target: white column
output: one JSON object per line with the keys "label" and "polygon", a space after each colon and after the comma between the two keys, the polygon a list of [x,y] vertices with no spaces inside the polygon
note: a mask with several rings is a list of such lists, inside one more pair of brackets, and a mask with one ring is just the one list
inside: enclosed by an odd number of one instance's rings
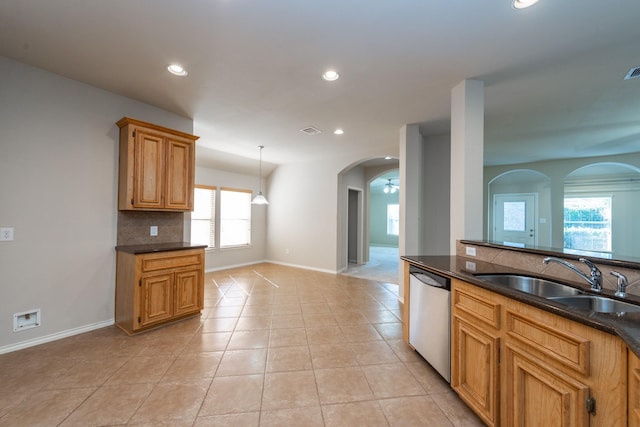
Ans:
{"label": "white column", "polygon": [[[421,224],[421,206],[422,184],[421,180],[422,156],[422,138],[417,125],[404,125],[400,130],[399,159],[399,170],[400,192],[399,196],[400,212],[399,255],[422,255],[419,253],[421,246],[420,241],[422,233]],[[399,268],[399,283],[404,284],[403,268]],[[399,299],[404,301],[403,286],[399,286]]]}
{"label": "white column", "polygon": [[484,82],[475,80],[464,80],[452,89],[451,122],[451,186],[450,211],[451,215],[450,242],[450,253],[455,255],[456,247],[456,241],[460,239],[468,239],[481,240],[483,236],[483,157],[484,135]]}

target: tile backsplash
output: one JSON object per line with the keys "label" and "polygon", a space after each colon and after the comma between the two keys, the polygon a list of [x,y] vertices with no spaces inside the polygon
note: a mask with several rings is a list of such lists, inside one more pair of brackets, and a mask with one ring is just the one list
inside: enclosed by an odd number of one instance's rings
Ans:
{"label": "tile backsplash", "polygon": [[[181,212],[128,211],[118,211],[117,242],[118,246],[161,243],[166,243],[179,242],[183,241],[184,221],[185,214]],[[150,236],[150,226],[158,226],[158,236]]]}
{"label": "tile backsplash", "polygon": [[[583,282],[575,273],[556,264],[544,264],[543,259],[547,256],[517,251],[517,249],[501,248],[472,245],[458,241],[456,247],[456,255],[466,257],[466,247],[471,246],[476,247],[476,256],[471,258],[513,268],[556,278],[560,280],[566,280],[578,283]],[[598,263],[596,258],[594,262],[602,272],[603,288],[610,290],[616,290],[617,278],[610,274],[611,271],[616,271],[625,275],[630,283],[626,293],[636,296],[640,296],[640,269],[627,268]],[[566,259],[579,269],[588,274],[588,270],[584,264],[576,260]],[[584,285],[589,287],[585,280]]]}

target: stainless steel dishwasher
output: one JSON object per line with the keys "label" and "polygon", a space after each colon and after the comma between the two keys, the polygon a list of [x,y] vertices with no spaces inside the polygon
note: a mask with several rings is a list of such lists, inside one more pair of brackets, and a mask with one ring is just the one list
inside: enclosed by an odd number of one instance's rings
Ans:
{"label": "stainless steel dishwasher", "polygon": [[419,268],[411,265],[410,269],[409,322],[409,342],[415,349],[446,381],[450,383],[450,279]]}

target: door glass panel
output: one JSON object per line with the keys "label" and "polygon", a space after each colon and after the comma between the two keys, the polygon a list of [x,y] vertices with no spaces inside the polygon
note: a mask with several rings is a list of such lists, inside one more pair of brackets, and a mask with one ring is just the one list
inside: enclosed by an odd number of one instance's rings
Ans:
{"label": "door glass panel", "polygon": [[525,202],[505,202],[503,206],[504,206],[504,231],[524,231],[525,229],[526,209]]}

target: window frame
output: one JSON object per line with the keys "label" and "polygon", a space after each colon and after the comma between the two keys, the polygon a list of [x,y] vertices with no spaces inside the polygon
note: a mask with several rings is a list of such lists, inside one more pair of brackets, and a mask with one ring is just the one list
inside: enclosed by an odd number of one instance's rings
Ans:
{"label": "window frame", "polygon": [[[212,206],[211,215],[208,219],[210,227],[209,240],[206,250],[217,248],[217,243],[218,233],[216,232],[217,222],[217,192],[218,188],[216,186],[204,185],[194,185],[194,211],[192,211],[190,220],[191,226],[190,235],[191,243],[199,244],[198,242],[194,242],[193,236],[194,226],[193,228],[194,221],[206,221],[207,218],[194,218],[195,206],[196,206],[195,199],[195,189],[212,190]],[[210,244],[213,243],[213,246]]]}

